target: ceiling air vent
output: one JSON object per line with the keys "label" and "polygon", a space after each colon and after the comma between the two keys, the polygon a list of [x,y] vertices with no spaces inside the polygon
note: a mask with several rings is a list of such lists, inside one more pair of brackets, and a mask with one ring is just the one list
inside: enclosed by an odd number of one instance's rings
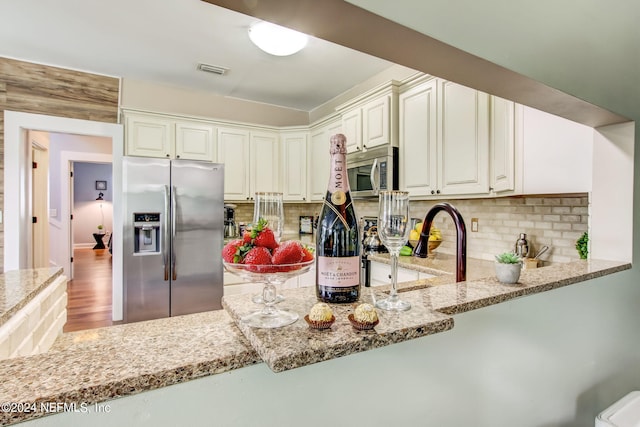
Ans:
{"label": "ceiling air vent", "polygon": [[200,63],[197,67],[198,70],[218,75],[224,75],[230,70],[227,68],[219,66]]}

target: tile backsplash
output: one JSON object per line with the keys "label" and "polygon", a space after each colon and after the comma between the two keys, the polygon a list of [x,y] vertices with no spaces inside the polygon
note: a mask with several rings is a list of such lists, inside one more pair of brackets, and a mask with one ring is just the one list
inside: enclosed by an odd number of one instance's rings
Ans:
{"label": "tile backsplash", "polygon": [[[546,244],[551,249],[541,256],[542,260],[548,262],[565,262],[579,259],[574,243],[588,228],[589,197],[585,192],[579,194],[506,197],[487,199],[461,199],[450,202],[462,213],[467,229],[467,257],[491,260],[495,254],[512,250],[520,233],[527,233],[531,255]],[[304,215],[319,215],[321,203],[285,203],[285,233],[290,235],[299,233],[299,216]],[[435,225],[442,230],[443,242],[437,250],[443,253],[454,254],[456,249],[455,234],[455,227],[449,215],[441,211],[435,218]],[[374,200],[356,200],[356,211],[359,216],[377,216],[378,202]],[[424,219],[428,210],[439,201],[411,201],[411,217]],[[251,222],[253,213],[253,204],[239,204],[235,215],[238,222]],[[478,232],[471,232],[471,218],[478,218]]]}

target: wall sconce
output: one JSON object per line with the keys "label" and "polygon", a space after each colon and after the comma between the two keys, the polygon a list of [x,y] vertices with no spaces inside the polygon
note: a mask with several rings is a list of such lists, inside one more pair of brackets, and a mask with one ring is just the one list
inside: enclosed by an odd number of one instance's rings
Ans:
{"label": "wall sconce", "polygon": [[103,201],[104,199],[103,200],[104,193],[100,192],[99,193],[99,194],[97,198],[96,197],[96,201]]}

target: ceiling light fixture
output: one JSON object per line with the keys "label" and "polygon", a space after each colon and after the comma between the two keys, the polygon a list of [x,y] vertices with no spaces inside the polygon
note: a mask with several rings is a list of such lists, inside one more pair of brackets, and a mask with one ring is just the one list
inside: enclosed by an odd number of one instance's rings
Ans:
{"label": "ceiling light fixture", "polygon": [[262,50],[272,55],[279,56],[288,56],[298,52],[306,46],[308,39],[308,35],[269,22],[261,21],[251,26],[248,31],[251,41]]}

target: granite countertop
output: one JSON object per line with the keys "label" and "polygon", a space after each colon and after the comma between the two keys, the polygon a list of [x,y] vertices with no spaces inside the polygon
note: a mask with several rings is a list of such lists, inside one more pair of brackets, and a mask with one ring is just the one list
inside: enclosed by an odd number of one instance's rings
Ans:
{"label": "granite countertop", "polygon": [[277,329],[263,329],[253,328],[238,320],[244,315],[254,311],[256,307],[245,294],[223,297],[223,305],[265,363],[275,372],[291,369],[412,339],[448,330],[453,327],[453,318],[431,310],[429,302],[420,294],[406,296],[412,302],[412,309],[403,313],[389,313],[378,310],[380,323],[372,331],[358,331],[351,326],[348,317],[359,303],[368,302],[373,304],[376,298],[383,299],[386,295],[371,288],[364,288],[359,302],[352,304],[331,304],[336,321],[329,330],[311,330],[302,317],[309,312],[312,306],[318,302],[313,287],[288,290],[284,292],[285,300],[278,304],[278,308],[293,311],[300,315],[300,319],[292,325]]}
{"label": "granite countertop", "polygon": [[25,270],[18,270],[10,271],[0,275],[0,327],[4,324],[39,293],[57,278],[63,274],[63,269],[59,267],[53,268],[45,268]]}
{"label": "granite countertop", "polygon": [[[48,353],[3,361],[0,367],[0,402],[58,402],[91,404],[166,386],[243,367],[263,361],[275,372],[286,370],[448,330],[454,327],[453,315],[527,295],[542,292],[631,268],[631,263],[593,260],[580,261],[523,271],[519,283],[514,285],[500,285],[490,271],[488,276],[476,277],[488,272],[484,261],[473,267],[475,261],[469,260],[469,281],[456,283],[445,257],[431,261],[412,259],[402,267],[425,268],[442,274],[432,278],[404,284],[402,298],[412,302],[412,310],[402,313],[379,312],[380,322],[372,331],[357,331],[350,326],[346,316],[354,310],[354,305],[333,305],[336,321],[329,331],[310,330],[302,318],[316,301],[313,288],[281,290],[286,299],[280,306],[298,311],[300,319],[292,325],[276,330],[253,329],[233,320],[255,307],[250,301],[251,295],[224,296],[223,303],[226,310],[189,315],[64,334]],[[46,415],[41,413],[0,412],[0,425]],[[370,302],[384,296],[384,287],[363,289],[362,300]],[[29,271],[20,274],[26,279],[46,273]]]}
{"label": "granite countertop", "polygon": [[[454,255],[446,254],[439,252],[434,252],[429,254],[429,258],[422,258],[411,256],[403,256],[399,257],[399,267],[429,274],[436,276],[433,283],[450,283],[455,281],[456,259]],[[467,266],[466,275],[467,281],[494,275],[494,261],[485,260],[473,258],[467,258]],[[369,260],[390,264],[390,256],[386,253],[367,255]],[[399,282],[399,290],[406,289],[411,282],[403,284]]]}
{"label": "granite countertop", "polygon": [[[224,310],[214,311],[63,334],[48,353],[27,357],[5,360],[0,366],[0,403],[39,403],[44,402],[91,404],[162,387],[259,363],[260,359]],[[12,412],[0,411],[0,426],[46,415],[37,409],[35,412]]]}

